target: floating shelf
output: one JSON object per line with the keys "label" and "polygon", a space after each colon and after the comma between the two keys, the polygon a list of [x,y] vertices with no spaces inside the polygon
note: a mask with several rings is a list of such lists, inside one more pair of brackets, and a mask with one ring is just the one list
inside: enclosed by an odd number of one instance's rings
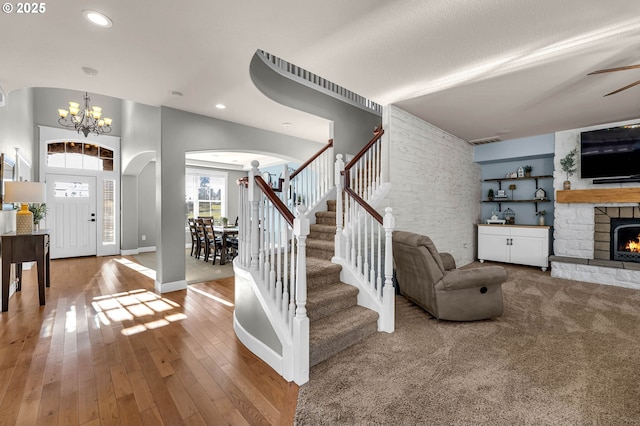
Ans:
{"label": "floating shelf", "polygon": [[540,179],[553,178],[553,176],[551,175],[545,175],[533,176],[533,175],[528,177],[510,178],[500,178],[488,179],[484,179],[485,182],[495,182],[511,180],[515,181],[516,180],[523,180]]}
{"label": "floating shelf", "polygon": [[640,202],[640,188],[610,188],[606,189],[596,189],[574,190],[556,190],[556,201],[559,203],[602,203],[629,202],[631,203]]}

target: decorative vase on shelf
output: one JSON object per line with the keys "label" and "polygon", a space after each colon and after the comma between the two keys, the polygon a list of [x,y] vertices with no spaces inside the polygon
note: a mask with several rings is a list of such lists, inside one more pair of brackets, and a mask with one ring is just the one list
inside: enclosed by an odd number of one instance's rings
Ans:
{"label": "decorative vase on shelf", "polygon": [[566,190],[570,190],[571,188],[571,182],[569,180],[565,180],[563,183],[563,189]]}
{"label": "decorative vase on shelf", "polygon": [[545,224],[545,217],[542,215],[540,215],[539,218],[539,224],[540,226],[544,226]]}

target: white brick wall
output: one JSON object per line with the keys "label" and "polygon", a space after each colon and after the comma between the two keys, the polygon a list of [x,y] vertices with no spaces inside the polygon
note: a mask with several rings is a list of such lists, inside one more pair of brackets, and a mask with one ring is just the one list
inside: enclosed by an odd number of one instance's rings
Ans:
{"label": "white brick wall", "polygon": [[[594,259],[594,206],[633,206],[637,204],[619,204],[559,203],[555,202],[554,213],[554,255],[586,259]],[[554,277],[627,287],[640,289],[640,271],[619,269],[595,266],[552,262],[551,275]],[[579,148],[580,134],[583,131],[596,129],[596,127],[559,132],[555,133],[554,184],[554,189],[559,190],[563,188],[563,183],[567,178],[561,167],[560,161],[572,148]],[[593,184],[591,179],[580,179],[580,172],[579,167],[577,173],[569,178],[572,190],[576,189],[638,187],[638,183],[612,184]],[[601,126],[599,128],[613,127],[629,123],[625,122]]]}
{"label": "white brick wall", "polygon": [[387,106],[384,111],[383,118],[384,136],[388,142],[390,161],[389,179],[392,187],[380,207],[393,206],[393,212],[396,219],[396,229],[424,234],[432,239],[440,251],[452,253],[459,267],[475,260],[476,232],[475,224],[480,220],[480,190],[481,175],[479,165],[473,162],[473,147],[468,143],[394,106]]}

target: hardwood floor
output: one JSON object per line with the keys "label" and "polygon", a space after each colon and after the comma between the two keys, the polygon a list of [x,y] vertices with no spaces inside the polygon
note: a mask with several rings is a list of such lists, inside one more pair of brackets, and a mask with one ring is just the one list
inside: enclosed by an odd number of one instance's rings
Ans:
{"label": "hardwood floor", "polygon": [[9,311],[0,314],[0,425],[53,425],[57,424],[102,425],[179,425],[183,424],[292,425],[298,393],[297,385],[287,382],[245,348],[236,338],[232,325],[234,290],[233,278],[192,285],[186,290],[158,295],[153,290],[153,280],[145,275],[143,268],[128,257],[90,257],[75,259],[55,260],[51,261],[51,287],[46,290],[46,306],[38,306],[36,267],[24,272],[22,291],[9,300]]}

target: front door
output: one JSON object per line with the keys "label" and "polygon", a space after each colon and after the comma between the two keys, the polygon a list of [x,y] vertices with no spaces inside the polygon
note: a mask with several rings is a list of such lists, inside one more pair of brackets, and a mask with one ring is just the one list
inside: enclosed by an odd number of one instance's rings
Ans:
{"label": "front door", "polygon": [[96,237],[97,225],[96,177],[52,174],[46,174],[46,180],[48,213],[46,218],[47,226],[52,230],[50,252],[51,258],[61,258],[97,255]]}

